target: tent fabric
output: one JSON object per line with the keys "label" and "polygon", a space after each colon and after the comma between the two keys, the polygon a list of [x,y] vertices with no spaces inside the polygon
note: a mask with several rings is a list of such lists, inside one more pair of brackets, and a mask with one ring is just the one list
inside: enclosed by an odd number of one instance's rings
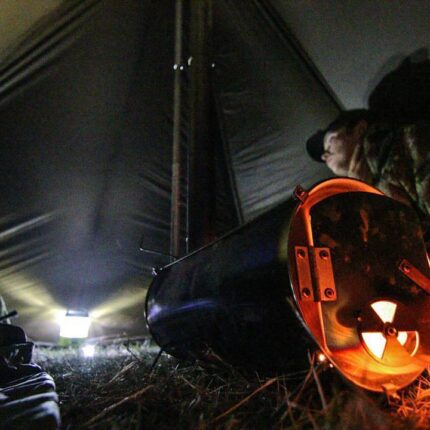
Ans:
{"label": "tent fabric", "polygon": [[[96,319],[91,335],[127,332],[132,334],[145,331],[143,314],[144,288],[150,282],[152,269],[169,263],[172,119],[173,69],[174,1],[155,2],[151,1],[78,0],[65,3],[35,24],[1,65],[0,136],[2,143],[0,158],[3,174],[0,179],[2,198],[0,225],[3,250],[1,264],[0,290],[11,308],[17,308],[21,314],[21,323],[32,338],[47,340],[58,337],[58,314],[69,308],[87,308]],[[237,225],[226,174],[225,157],[218,137],[216,181],[218,191],[214,197],[218,208],[217,226],[220,234]],[[184,207],[186,185],[183,185],[182,207]]]}
{"label": "tent fabric", "polygon": [[[0,154],[3,226],[11,232],[9,241],[4,241],[3,264],[6,270],[1,280],[1,291],[11,306],[21,311],[29,336],[54,338],[58,332],[54,312],[71,307],[95,309],[100,316],[104,334],[111,325],[118,331],[123,326],[135,326],[140,332],[144,327],[142,312],[142,274],[149,281],[151,266],[164,264],[167,260],[155,254],[143,256],[139,250],[140,237],[145,234],[146,246],[162,252],[168,250],[171,121],[173,9],[171,1],[160,5],[153,2],[82,1],[65,3],[41,24],[40,37],[35,41],[36,28],[31,31],[5,69],[18,71],[10,74],[1,94],[0,135],[2,150]],[[137,309],[122,316],[123,321],[115,320],[116,314],[131,304]],[[128,295],[132,297],[126,304],[121,304]]]}
{"label": "tent fabric", "polygon": [[[169,263],[171,179],[173,109],[175,0],[68,0],[49,3],[45,11],[38,10],[33,24],[25,32],[20,25],[18,35],[9,38],[10,46],[0,47],[0,196],[0,294],[4,296],[10,308],[20,310],[21,318],[18,322],[32,338],[39,340],[57,340],[59,331],[58,318],[68,308],[85,307],[93,317],[92,336],[126,333],[130,335],[144,332],[143,304],[152,269]],[[213,196],[217,236],[241,223],[251,219],[290,196],[296,184],[307,187],[329,175],[326,167],[308,160],[304,147],[305,140],[315,129],[328,123],[339,110],[336,102],[279,26],[290,19],[302,2],[289,2],[288,7],[280,0],[218,0],[213,2],[213,66],[211,70],[213,114],[213,141],[215,145],[215,192]],[[181,212],[185,216],[187,199],[187,139],[189,72],[184,70],[183,86],[184,96],[182,141],[183,165]],[[280,18],[275,24],[261,9],[268,4],[275,6]],[[185,244],[186,224],[184,217],[180,240]],[[301,35],[296,22],[293,33]],[[184,13],[186,26],[189,15]]]}
{"label": "tent fabric", "polygon": [[361,108],[367,106],[369,95],[385,75],[399,66],[406,57],[420,50],[428,57],[430,45],[430,28],[428,24],[430,17],[430,2],[418,0],[410,0],[406,2],[399,0],[334,0],[330,1],[310,0],[296,0],[290,1],[270,0],[290,30],[300,42],[306,52],[338,97],[346,109]]}
{"label": "tent fabric", "polygon": [[327,175],[326,169],[319,166],[311,166],[304,150],[303,143],[314,130],[315,124],[329,122],[339,110],[284,38],[273,29],[262,15],[254,2],[244,1],[218,1],[214,18],[215,71],[214,82],[221,106],[224,126],[242,209],[246,220],[250,219],[290,196],[296,184],[307,186]]}

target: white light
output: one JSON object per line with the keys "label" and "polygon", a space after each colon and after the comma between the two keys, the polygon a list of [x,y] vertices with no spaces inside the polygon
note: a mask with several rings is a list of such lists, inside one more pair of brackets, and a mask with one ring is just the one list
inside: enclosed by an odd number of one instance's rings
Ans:
{"label": "white light", "polygon": [[380,301],[373,303],[371,306],[380,318],[384,323],[392,323],[393,321],[397,306],[395,303],[388,301]]}
{"label": "white light", "polygon": [[406,344],[408,337],[408,332],[404,331],[400,331],[399,333],[398,331],[397,339],[402,346],[404,346]]}
{"label": "white light", "polygon": [[87,338],[91,322],[88,313],[80,311],[72,311],[68,310],[63,320],[61,325],[60,332],[61,337],[78,339],[79,338]]}
{"label": "white light", "polygon": [[94,357],[95,353],[95,345],[91,344],[86,344],[88,345],[84,345],[81,349],[84,357],[89,358],[90,358]]}
{"label": "white light", "polygon": [[362,335],[363,339],[366,344],[368,348],[374,355],[380,359],[382,359],[387,341],[383,334],[379,332],[363,332]]}

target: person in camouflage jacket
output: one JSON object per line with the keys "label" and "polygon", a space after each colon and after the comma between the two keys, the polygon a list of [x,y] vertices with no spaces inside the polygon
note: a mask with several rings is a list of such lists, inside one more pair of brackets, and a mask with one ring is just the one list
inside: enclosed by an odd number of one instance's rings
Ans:
{"label": "person in camouflage jacket", "polygon": [[424,219],[429,217],[430,211],[430,122],[421,121],[414,124],[382,129],[378,129],[377,125],[370,126],[363,142],[363,155],[369,167],[374,185],[389,196],[413,206]]}
{"label": "person in camouflage jacket", "polygon": [[317,132],[307,141],[306,145],[309,155],[316,161],[324,162],[336,175],[359,179],[381,190],[386,195],[411,206],[416,210],[424,224],[425,228],[429,225],[430,213],[430,122],[423,120],[410,124],[398,124],[394,125],[380,120],[370,110],[358,109],[343,112],[325,129]]}

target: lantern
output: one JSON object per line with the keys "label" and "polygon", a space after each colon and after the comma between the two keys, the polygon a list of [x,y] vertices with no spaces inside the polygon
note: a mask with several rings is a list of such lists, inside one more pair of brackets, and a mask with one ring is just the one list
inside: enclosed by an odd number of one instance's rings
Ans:
{"label": "lantern", "polygon": [[60,331],[60,337],[74,339],[84,339],[88,337],[88,334],[91,323],[91,321],[87,311],[81,310],[68,310],[65,315],[61,324]]}
{"label": "lantern", "polygon": [[298,186],[292,198],[215,242],[163,268],[154,279],[149,289],[146,304],[146,315],[148,327],[156,342],[167,352],[175,356],[208,360],[219,358],[232,364],[268,373],[303,370],[307,367],[309,351],[318,350],[348,379],[357,385],[373,391],[396,390],[412,382],[424,369],[429,360],[430,322],[426,315],[430,306],[430,273],[419,220],[411,208],[389,198],[377,190],[357,180],[338,178],[319,183],[307,192]]}

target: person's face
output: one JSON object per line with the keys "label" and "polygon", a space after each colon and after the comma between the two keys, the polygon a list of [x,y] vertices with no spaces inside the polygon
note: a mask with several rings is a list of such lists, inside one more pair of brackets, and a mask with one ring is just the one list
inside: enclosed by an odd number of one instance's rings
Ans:
{"label": "person's face", "polygon": [[348,134],[344,128],[334,131],[328,131],[324,137],[324,152],[321,158],[332,171],[334,173],[339,176],[347,176],[353,153],[357,143],[357,139],[354,132],[349,134]]}

